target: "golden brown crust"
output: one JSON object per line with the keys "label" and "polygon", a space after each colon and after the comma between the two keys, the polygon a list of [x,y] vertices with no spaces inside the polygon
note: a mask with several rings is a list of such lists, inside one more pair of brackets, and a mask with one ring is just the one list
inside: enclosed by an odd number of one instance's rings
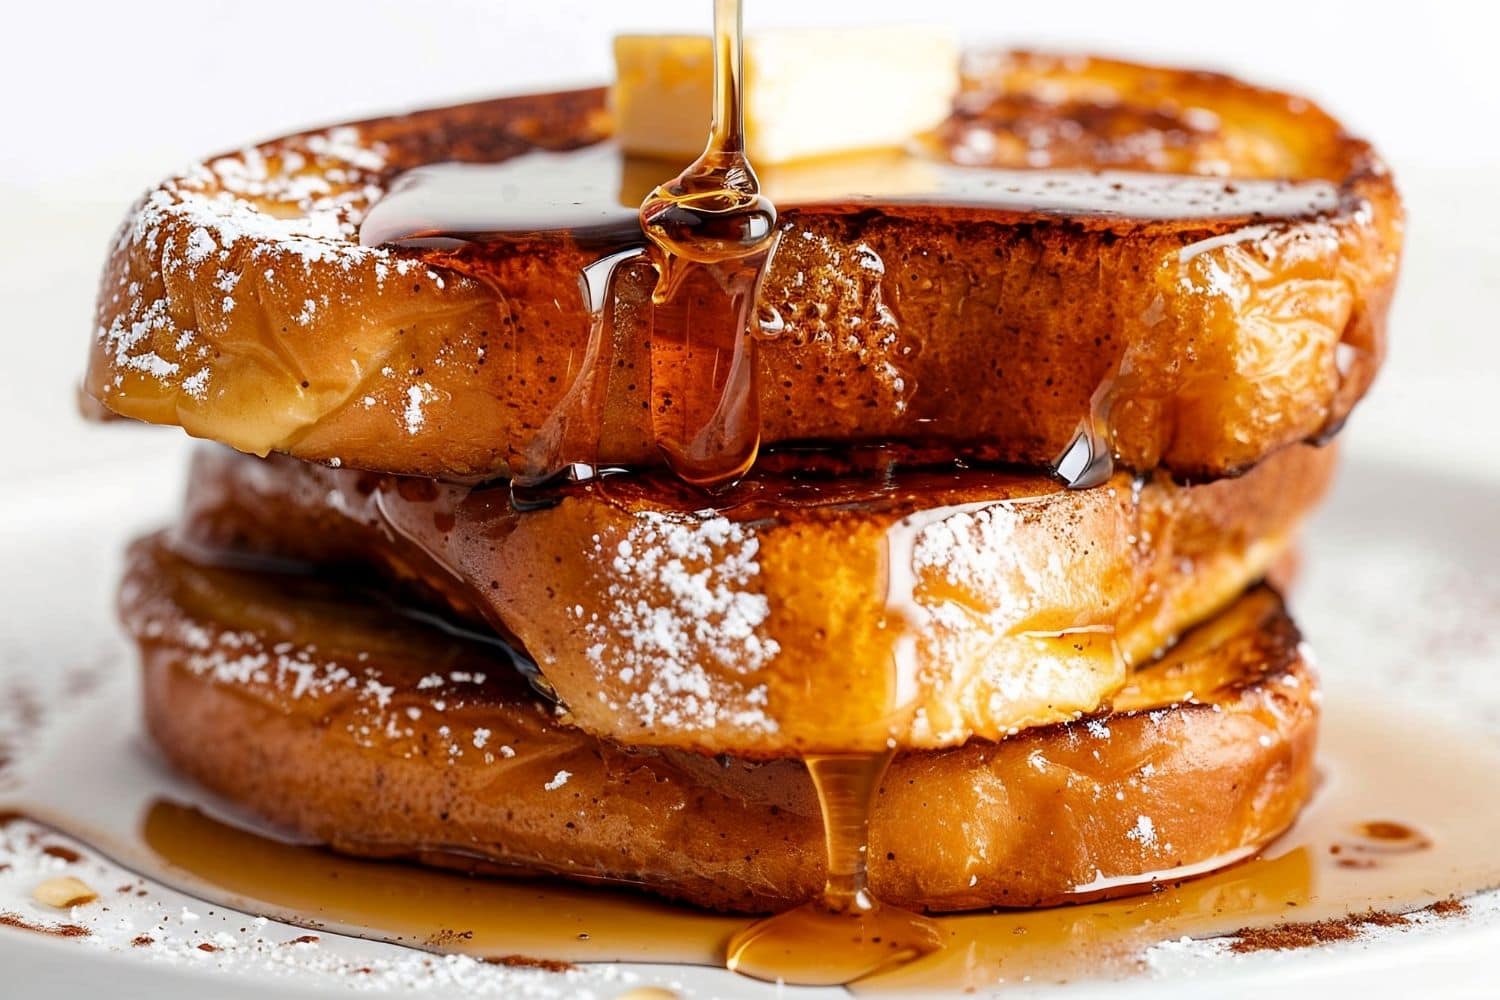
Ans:
{"label": "golden brown crust", "polygon": [[[1309,215],[1176,220],[925,209],[793,206],[761,299],[785,320],[784,333],[756,347],[764,442],[892,441],[1039,467],[1056,461],[1086,416],[1110,426],[1115,450],[1127,466],[1197,476],[1237,472],[1284,445],[1333,433],[1366,389],[1384,354],[1384,322],[1401,243],[1401,204],[1376,154],[1312,103],[1217,76],[1100,60],[1018,55],[977,63],[945,140],[950,154],[1010,166],[1100,167],[1329,181],[1338,187],[1334,207]],[[221,159],[152,191],[126,222],[103,277],[86,389],[112,411],[251,450],[406,474],[468,479],[508,473],[567,390],[590,327],[575,286],[588,253],[564,243],[439,253],[357,246],[354,232],[366,208],[399,170],[437,160],[495,161],[540,147],[563,148],[598,141],[609,133],[600,91],[583,91],[444,108],[291,137]],[[645,419],[650,365],[642,310],[655,276],[641,265],[626,268],[617,284],[621,377],[611,389],[609,440],[574,442],[579,457],[637,466],[658,460]],[[990,137],[976,155],[972,135]]]}
{"label": "golden brown crust", "polygon": [[[135,545],[122,597],[123,616],[143,655],[147,721],[153,737],[174,766],[256,815],[355,854],[402,856],[466,868],[617,881],[707,907],[747,911],[773,910],[812,896],[822,882],[821,821],[805,771],[795,761],[723,762],[673,751],[630,750],[557,724],[486,644],[459,639],[306,578],[283,578],[189,564],[155,538]],[[898,755],[882,784],[871,821],[871,889],[888,903],[939,910],[1065,902],[1080,888],[1235,856],[1262,844],[1289,825],[1309,791],[1317,717],[1315,684],[1294,628],[1272,592],[1259,588],[1195,633],[1123,692],[1117,713],[990,743]]]}
{"label": "golden brown crust", "polygon": [[1122,473],[1096,490],[1066,491],[1045,477],[975,469],[948,473],[904,472],[884,480],[782,476],[760,471],[707,510],[701,494],[674,495],[664,477],[611,476],[570,493],[552,507],[517,515],[504,488],[471,489],[204,449],[193,470],[184,533],[198,546],[276,555],[414,580],[467,617],[485,621],[528,652],[580,728],[624,743],[684,747],[756,757],[799,753],[949,746],[1095,711],[1123,683],[1127,665],[1148,660],[1182,630],[1218,611],[1266,572],[1331,479],[1333,452],[1304,446],[1279,453],[1240,478],[1184,488],[1162,476],[1140,484]]}

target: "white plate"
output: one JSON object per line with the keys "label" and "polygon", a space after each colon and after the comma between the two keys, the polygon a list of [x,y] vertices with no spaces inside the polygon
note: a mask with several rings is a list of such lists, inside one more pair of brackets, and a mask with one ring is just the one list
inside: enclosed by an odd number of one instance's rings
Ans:
{"label": "white plate", "polygon": [[[1329,701],[1373,686],[1423,716],[1451,720],[1456,738],[1500,743],[1500,583],[1493,568],[1500,563],[1500,488],[1491,482],[1440,474],[1355,453],[1327,507],[1310,527],[1306,572],[1293,607],[1317,652]],[[93,854],[71,867],[0,833],[0,911],[51,921],[58,918],[30,900],[30,889],[50,872],[81,871],[92,886],[107,886],[105,904],[79,908],[73,918],[93,930],[87,938],[61,940],[0,927],[0,993],[9,995],[178,997],[261,995],[271,979],[284,995],[327,995],[352,989],[521,996],[616,996],[637,985],[664,985],[686,996],[843,996],[843,991],[779,990],[712,969],[596,965],[565,975],[497,967],[324,933],[317,944],[286,945],[306,931],[203,905],[163,886],[112,892],[135,878]],[[80,692],[76,675],[133,669],[112,622],[111,596],[125,539],[142,528],[167,520],[179,492],[180,458],[176,451],[143,466],[140,462],[15,490],[0,510],[8,528],[0,559],[11,570],[0,584],[0,604],[8,612],[0,634],[0,729],[23,754],[101,697],[121,698],[118,683]],[[1174,943],[1153,949],[1140,979],[1049,988],[1008,983],[997,996],[1177,996],[1263,992],[1266,988],[1359,989],[1367,996],[1441,987],[1451,995],[1488,995],[1488,960],[1500,943],[1500,896],[1472,902],[1469,914],[1310,951],[1232,956],[1211,945]],[[1480,808],[1496,809],[1500,794],[1493,788],[1461,790]],[[36,705],[23,713],[6,693],[20,688],[36,695]],[[151,948],[131,947],[134,936],[149,932],[161,940]]]}

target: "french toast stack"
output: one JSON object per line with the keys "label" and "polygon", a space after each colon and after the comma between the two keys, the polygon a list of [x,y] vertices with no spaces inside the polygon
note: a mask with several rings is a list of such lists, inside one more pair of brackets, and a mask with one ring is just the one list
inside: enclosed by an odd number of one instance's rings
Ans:
{"label": "french toast stack", "polygon": [[946,162],[1090,184],[1098,204],[1021,210],[970,204],[781,202],[780,240],[758,300],[777,328],[754,347],[762,455],[732,488],[705,493],[664,470],[651,433],[662,361],[652,350],[650,266],[622,268],[612,286],[614,343],[596,422],[568,426],[562,451],[601,472],[522,504],[509,485],[586,368],[592,318],[576,287],[592,251],[572,240],[430,248],[360,245],[357,226],[404,170],[442,161],[481,163],[608,142],[612,123],[601,90],[487,101],[297,135],[208,161],[152,190],[131,212],[105,268],[85,389],[101,413],[177,426],[215,443],[196,454],[180,523],[131,547],[119,607],[143,658],[147,726],[174,765],[252,813],[346,851],[472,869],[621,882],[718,910],[771,911],[815,896],[827,867],[818,802],[799,757],[896,752],[871,807],[870,888],[883,901],[931,911],[1050,904],[1138,887],[1247,856],[1288,826],[1311,789],[1317,683],[1279,593],[1303,521],[1331,481],[1334,435],[1377,371],[1402,234],[1399,199],[1379,158],[1313,104],[1221,76],[1016,52],[971,58],[950,118],[928,141]]}

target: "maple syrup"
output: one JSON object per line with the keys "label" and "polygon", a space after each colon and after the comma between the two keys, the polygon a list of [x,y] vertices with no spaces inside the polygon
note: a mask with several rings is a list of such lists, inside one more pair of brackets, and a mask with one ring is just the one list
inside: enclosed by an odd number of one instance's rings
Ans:
{"label": "maple syrup", "polygon": [[820,898],[754,923],[738,932],[727,945],[727,965],[729,969],[758,979],[802,985],[845,985],[904,965],[942,948],[943,936],[938,924],[922,915],[880,903],[869,891],[867,870],[869,810],[879,782],[892,755],[809,755],[804,759],[817,793],[824,823],[828,872]]}
{"label": "maple syrup", "polygon": [[744,151],[742,105],[742,13],[740,0],[714,0],[714,106],[706,151],[677,177],[654,190],[640,206],[640,225],[656,251],[659,279],[653,295],[651,338],[652,428],[656,442],[672,471],[686,482],[710,488],[732,483],[750,469],[759,448],[760,434],[754,360],[754,302],[775,245],[776,209],[760,192],[759,181]]}
{"label": "maple syrup", "polygon": [[[776,207],[778,220],[797,208],[1005,222],[1035,221],[1036,216],[1104,221],[1114,218],[1168,222],[1313,217],[1339,208],[1339,186],[1323,180],[1290,181],[1167,174],[1118,169],[1035,169],[961,165],[937,159],[943,152],[920,149],[905,153],[854,152],[811,162],[776,164],[756,170],[757,187]],[[412,168],[394,179],[385,195],[370,208],[360,228],[361,242],[471,252],[489,242],[564,238],[588,250],[644,243],[639,207],[664,169],[663,161],[626,155],[609,139],[564,152],[534,151],[493,163],[434,163]],[[1251,235],[1265,230],[1249,226]]]}

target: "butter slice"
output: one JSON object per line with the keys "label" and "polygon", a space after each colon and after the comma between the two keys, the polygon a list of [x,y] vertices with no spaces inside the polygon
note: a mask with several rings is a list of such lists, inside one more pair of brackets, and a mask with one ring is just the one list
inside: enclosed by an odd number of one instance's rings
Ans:
{"label": "butter slice", "polygon": [[[749,158],[757,166],[859,150],[904,145],[911,137],[935,127],[946,118],[959,85],[959,51],[951,34],[919,25],[844,29],[774,30],[747,34],[744,39],[744,122]],[[627,153],[689,161],[703,151],[709,129],[713,65],[710,39],[695,36],[628,35],[615,38],[616,81],[611,96],[619,142]]]}

